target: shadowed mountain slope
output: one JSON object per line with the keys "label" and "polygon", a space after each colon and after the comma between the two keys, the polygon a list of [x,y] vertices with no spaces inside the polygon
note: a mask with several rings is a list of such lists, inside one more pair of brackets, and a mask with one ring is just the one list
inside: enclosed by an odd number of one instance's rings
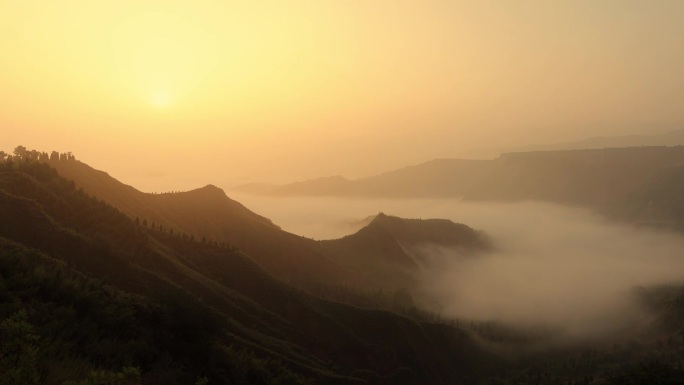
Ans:
{"label": "shadowed mountain slope", "polygon": [[349,272],[332,262],[309,246],[309,240],[282,230],[267,219],[252,212],[239,203],[227,197],[222,190],[212,185],[186,192],[157,194],[150,194],[141,192],[116,180],[104,172],[96,170],[78,161],[58,161],[49,163],[64,177],[75,181],[76,186],[114,206],[132,218],[137,218],[151,225],[160,226],[201,239],[228,243],[244,251],[265,269],[284,280],[294,281],[324,280],[334,283],[355,284],[354,278]]}
{"label": "shadowed mountain slope", "polygon": [[408,246],[426,244],[430,244],[447,247],[480,248],[488,247],[488,241],[483,233],[479,232],[464,224],[456,223],[446,219],[408,219],[387,215],[380,213],[372,220],[371,225],[384,229],[394,236],[401,243]]}
{"label": "shadowed mountain slope", "polygon": [[461,250],[465,253],[473,253],[490,247],[489,242],[483,234],[465,225],[442,219],[406,219],[379,213],[369,224],[353,234],[339,239],[319,241],[319,245],[325,254],[341,265],[395,287],[410,289],[413,277],[426,262],[427,256],[422,252],[422,248],[435,246]]}
{"label": "shadowed mountain slope", "polygon": [[[10,299],[0,306],[0,319],[18,316],[34,326],[45,355],[34,359],[49,384],[80,377],[92,369],[116,370],[129,364],[142,368],[147,384],[192,383],[197,377],[206,376],[211,383],[272,383],[276,378],[282,383],[470,384],[485,374],[496,360],[479,349],[463,331],[451,327],[417,322],[386,312],[360,309],[318,299],[277,281],[239,251],[184,239],[177,234],[139,226],[112,206],[82,193],[45,164],[17,164],[0,169],[0,217],[13,219],[0,221],[0,295]],[[81,298],[87,287],[94,302]],[[65,332],[52,334],[62,321]],[[64,282],[85,282],[75,286]],[[170,299],[162,293],[174,293]]]}

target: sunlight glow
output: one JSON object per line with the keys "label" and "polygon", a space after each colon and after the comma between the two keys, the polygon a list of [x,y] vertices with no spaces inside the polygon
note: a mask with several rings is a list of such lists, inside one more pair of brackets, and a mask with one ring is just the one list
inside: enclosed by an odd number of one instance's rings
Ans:
{"label": "sunlight glow", "polygon": [[[222,175],[253,180],[276,177],[280,182],[337,174],[362,177],[435,158],[464,157],[492,158],[504,150],[535,144],[568,142],[588,137],[663,132],[682,127],[684,84],[684,22],[684,1],[576,1],[550,0],[542,5],[536,0],[478,2],[428,1],[294,1],[176,0],[154,1],[126,0],[0,0],[0,132],[3,142],[74,151],[83,157],[124,167],[119,155],[164,132],[164,145],[156,154],[180,167],[179,147],[201,154],[220,152],[223,161],[214,163]],[[119,151],[104,151],[93,143],[104,135],[117,141]],[[246,162],[242,167],[224,168],[225,162]],[[103,140],[106,149],[113,141]]]}
{"label": "sunlight glow", "polygon": [[170,106],[172,102],[171,99],[170,95],[168,93],[163,91],[161,91],[154,93],[151,97],[151,101],[152,105],[158,108],[166,108]]}

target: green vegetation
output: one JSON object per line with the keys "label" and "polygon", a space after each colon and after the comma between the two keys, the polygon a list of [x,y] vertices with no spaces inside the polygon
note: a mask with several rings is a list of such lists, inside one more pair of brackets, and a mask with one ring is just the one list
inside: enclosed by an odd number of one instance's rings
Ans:
{"label": "green vegetation", "polygon": [[[286,381],[302,380],[274,361],[259,359],[239,349],[216,345],[224,338],[223,321],[213,311],[182,292],[172,292],[155,299],[127,295],[71,270],[63,264],[40,253],[2,239],[0,243],[0,275],[2,279],[0,317],[0,337],[2,341],[0,366],[9,384],[105,384],[110,383],[135,384],[141,381],[152,384],[189,383],[194,379],[206,377],[214,383],[253,383],[255,378],[280,379]],[[124,368],[123,372],[116,372],[117,368]]]}
{"label": "green vegetation", "polygon": [[522,368],[502,378],[491,378],[483,383],[489,385],[570,384],[583,385],[587,384],[604,385],[679,385],[684,384],[684,345],[681,340],[668,344],[660,342],[648,345],[633,341],[626,346],[618,345],[611,349],[586,349],[579,352],[560,352],[543,357],[536,356],[526,359],[517,365]]}

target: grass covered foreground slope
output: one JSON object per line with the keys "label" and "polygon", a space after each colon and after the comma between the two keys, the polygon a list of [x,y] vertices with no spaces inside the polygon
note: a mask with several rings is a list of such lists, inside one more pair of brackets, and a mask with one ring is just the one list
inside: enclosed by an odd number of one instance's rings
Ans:
{"label": "grass covered foreground slope", "polygon": [[489,374],[499,361],[481,350],[464,331],[447,326],[418,322],[387,312],[361,309],[322,300],[280,283],[235,247],[224,247],[185,238],[180,233],[142,227],[106,202],[88,196],[44,163],[14,161],[0,164],[0,295],[0,331],[3,339],[1,364],[13,383],[61,384],[71,381],[86,383],[97,376],[124,377],[147,384],[185,384],[207,381],[211,384],[271,383],[470,384]]}

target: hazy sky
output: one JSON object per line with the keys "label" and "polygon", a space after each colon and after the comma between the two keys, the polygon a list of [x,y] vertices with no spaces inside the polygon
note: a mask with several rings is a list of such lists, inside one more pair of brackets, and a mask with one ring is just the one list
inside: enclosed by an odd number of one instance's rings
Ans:
{"label": "hazy sky", "polygon": [[684,1],[589,0],[583,1],[384,1],[380,0],[242,1],[182,1],[0,0],[0,148],[6,151],[18,144],[41,150],[73,151],[80,159],[146,191],[184,189],[209,183],[225,186],[256,180],[282,181],[334,174],[356,177],[435,158],[478,154],[475,150],[572,140],[599,134],[653,133],[684,127],[684,108]]}

